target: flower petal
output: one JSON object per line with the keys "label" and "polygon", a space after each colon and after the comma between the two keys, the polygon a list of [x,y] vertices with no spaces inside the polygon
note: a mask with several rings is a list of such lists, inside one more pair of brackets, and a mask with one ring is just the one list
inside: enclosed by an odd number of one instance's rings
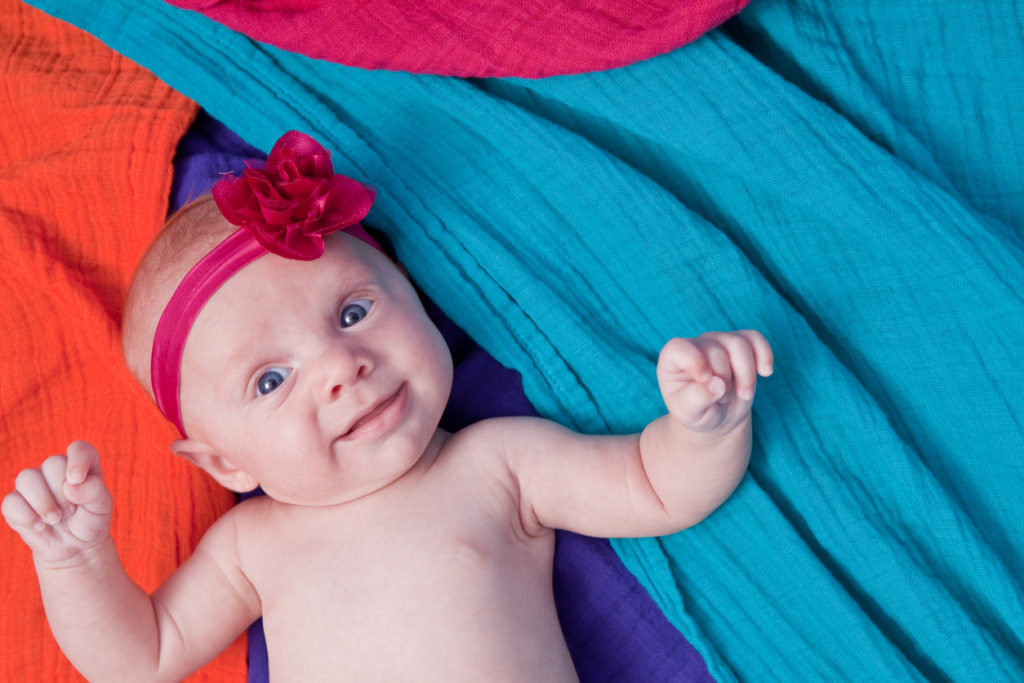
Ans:
{"label": "flower petal", "polygon": [[310,136],[291,130],[277,140],[264,166],[254,163],[248,166],[241,177],[226,176],[213,187],[213,197],[226,219],[233,224],[247,227],[269,251],[290,258],[309,260],[319,257],[324,251],[323,236],[355,225],[367,215],[375,199],[374,189],[345,176],[333,173],[329,152]]}

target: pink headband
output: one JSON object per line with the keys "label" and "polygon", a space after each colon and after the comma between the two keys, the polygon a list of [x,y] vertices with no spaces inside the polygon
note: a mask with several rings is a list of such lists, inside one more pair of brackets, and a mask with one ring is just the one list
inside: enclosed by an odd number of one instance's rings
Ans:
{"label": "pink headband", "polygon": [[264,166],[248,165],[241,177],[225,176],[213,187],[212,196],[223,215],[232,224],[242,226],[215,247],[192,267],[175,290],[158,323],[155,333],[151,358],[151,381],[158,409],[185,435],[179,399],[182,356],[189,332],[199,313],[215,292],[238,271],[264,254],[273,253],[290,259],[315,260],[324,252],[324,236],[342,230],[380,249],[358,222],[367,215],[374,201],[374,191],[353,179],[334,173],[329,153],[311,137],[291,130],[276,142]]}

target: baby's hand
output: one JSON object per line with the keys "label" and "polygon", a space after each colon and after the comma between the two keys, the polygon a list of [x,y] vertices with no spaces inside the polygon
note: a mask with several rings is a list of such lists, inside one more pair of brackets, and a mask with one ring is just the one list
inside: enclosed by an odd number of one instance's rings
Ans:
{"label": "baby's hand", "polygon": [[657,371],[660,389],[670,414],[682,424],[697,432],[728,431],[747,417],[755,394],[757,375],[768,377],[773,372],[773,355],[768,341],[758,332],[751,329],[732,332],[710,332],[693,339],[678,338],[669,341],[661,351]]}
{"label": "baby's hand", "polygon": [[78,554],[105,539],[109,533],[112,504],[112,498],[101,476],[99,454],[91,444],[79,440],[69,445],[66,455],[56,455],[45,460],[39,468],[25,469],[16,477],[16,490],[8,494],[2,502],[2,513],[7,522],[33,551],[36,560],[46,563],[61,563],[74,559]]}

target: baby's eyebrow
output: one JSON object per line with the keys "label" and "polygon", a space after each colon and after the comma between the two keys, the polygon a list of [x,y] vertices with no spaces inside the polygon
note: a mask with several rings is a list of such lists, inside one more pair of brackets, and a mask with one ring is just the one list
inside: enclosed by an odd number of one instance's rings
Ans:
{"label": "baby's eyebrow", "polygon": [[330,281],[343,296],[347,296],[354,292],[361,290],[380,290],[382,287],[380,280],[373,271],[368,270],[364,265],[354,272],[339,273]]}
{"label": "baby's eyebrow", "polygon": [[234,394],[239,386],[238,393],[244,393],[245,388],[248,384],[249,377],[262,363],[249,344],[237,344],[227,356],[219,369],[215,383],[215,387],[227,387],[229,393]]}

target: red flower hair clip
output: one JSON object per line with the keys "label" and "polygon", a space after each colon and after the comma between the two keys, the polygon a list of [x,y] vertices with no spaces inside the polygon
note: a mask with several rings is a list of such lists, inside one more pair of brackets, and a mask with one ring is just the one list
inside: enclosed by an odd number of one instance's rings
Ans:
{"label": "red flower hair clip", "polygon": [[334,173],[329,152],[310,136],[291,130],[276,142],[264,164],[249,163],[242,176],[226,176],[213,187],[212,195],[221,212],[230,223],[248,228],[262,246],[272,253],[291,259],[312,260],[323,254],[325,235],[354,226],[366,216],[374,202],[375,194],[372,189],[346,176]]}

